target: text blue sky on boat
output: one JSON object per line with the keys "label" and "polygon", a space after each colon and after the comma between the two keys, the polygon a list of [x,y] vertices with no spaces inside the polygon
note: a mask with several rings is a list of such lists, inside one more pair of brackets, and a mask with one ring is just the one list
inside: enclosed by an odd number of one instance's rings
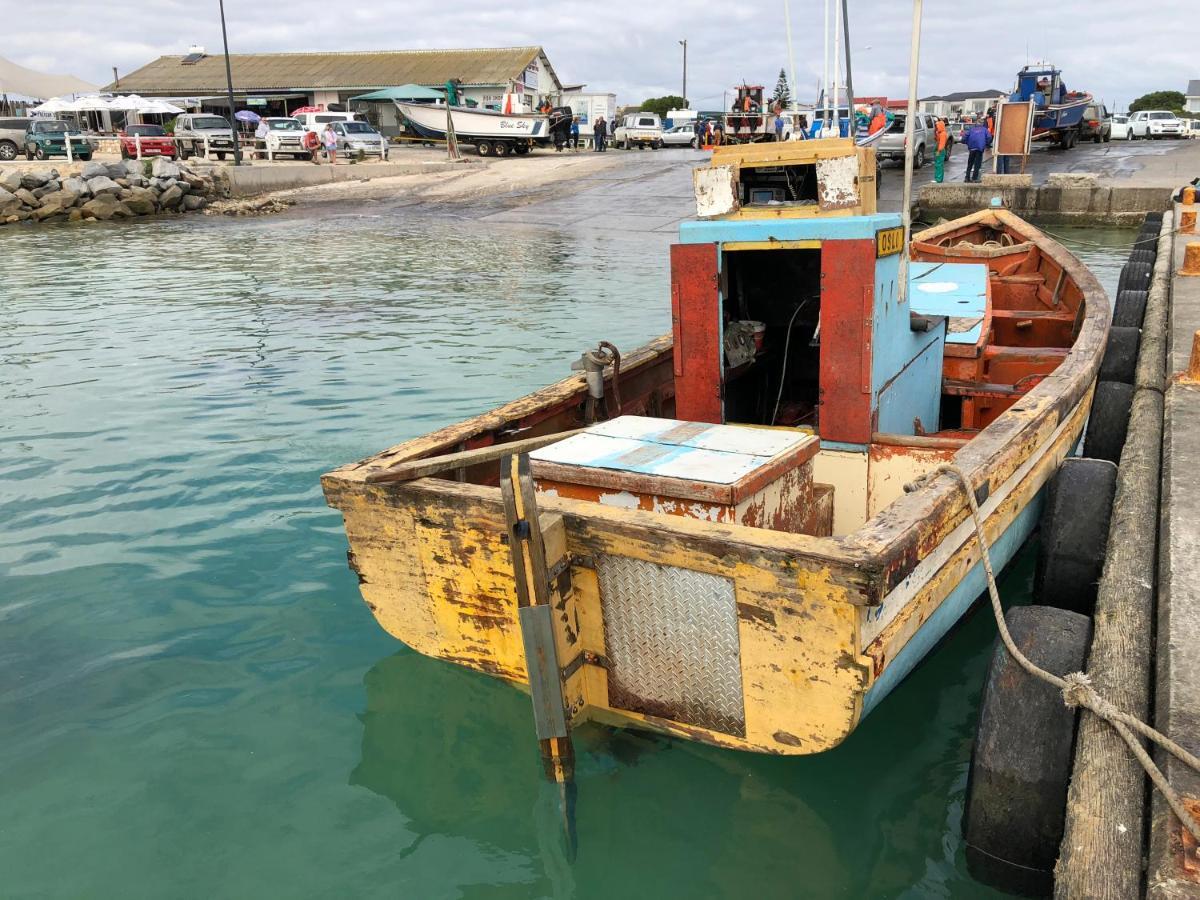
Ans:
{"label": "text blue sky on boat", "polygon": [[[744,80],[774,86],[780,67],[788,67],[783,1],[717,4],[702,0],[647,3],[642,0],[531,2],[513,5],[487,0],[413,0],[343,4],[316,0],[225,0],[231,52],[392,49],[542,44],[564,83],[586,82],[590,89],[615,91],[621,104],[681,90],[681,38],[689,39],[689,95],[695,108],[717,108],[729,88]],[[1087,90],[1117,109],[1149,90],[1186,88],[1189,78],[1200,78],[1200,66],[1188,28],[1188,5],[1178,0],[1058,0],[1014,0],[989,4],[948,0],[927,0],[925,8],[919,88],[922,96],[959,90],[1011,89],[1015,72],[1028,61],[1051,60],[1062,69],[1069,88]],[[0,55],[35,69],[109,83],[113,66],[126,73],[163,54],[182,54],[194,42],[217,54],[221,46],[216,0],[107,0],[100,9],[92,0],[51,0],[37,5],[37,15],[17,15],[20,0],[0,0]],[[849,0],[855,93],[905,97],[912,6],[906,0]],[[813,100],[823,61],[823,0],[791,0],[791,10],[798,99]]]}

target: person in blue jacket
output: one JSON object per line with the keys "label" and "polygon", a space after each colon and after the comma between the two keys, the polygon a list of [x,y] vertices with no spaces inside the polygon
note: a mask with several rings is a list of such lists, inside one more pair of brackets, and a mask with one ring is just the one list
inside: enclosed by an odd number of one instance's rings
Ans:
{"label": "person in blue jacket", "polygon": [[965,181],[969,183],[979,183],[981,179],[980,174],[984,152],[991,144],[992,140],[985,121],[981,118],[973,123],[963,138],[968,150],[968,157]]}

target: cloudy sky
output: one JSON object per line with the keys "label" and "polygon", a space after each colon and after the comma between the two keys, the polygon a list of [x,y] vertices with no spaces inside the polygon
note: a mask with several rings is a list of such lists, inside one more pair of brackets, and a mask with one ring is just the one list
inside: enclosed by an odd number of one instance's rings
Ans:
{"label": "cloudy sky", "polygon": [[[704,0],[626,0],[505,3],[483,0],[332,3],[327,0],[225,0],[231,52],[542,45],[563,81],[617,92],[620,104],[681,90],[681,38],[689,39],[689,93],[694,107],[718,106],[726,89],[744,80],[774,85],[779,69],[787,65],[783,1],[715,3]],[[1148,90],[1185,88],[1188,78],[1200,78],[1194,38],[1186,38],[1190,7],[1182,0],[1012,0],[989,4],[951,0],[925,0],[920,94],[1011,87],[1015,71],[1028,61],[1050,59],[1062,68],[1069,87],[1088,90],[1118,109]],[[160,55],[184,53],[193,42],[220,53],[217,0],[107,0],[102,9],[84,0],[43,0],[34,15],[15,15],[29,0],[0,0],[0,55],[31,68],[108,83],[113,65],[125,74]],[[849,0],[856,94],[905,97],[912,6],[905,0]],[[822,26],[824,0],[790,0],[799,99],[812,99],[823,61]]]}

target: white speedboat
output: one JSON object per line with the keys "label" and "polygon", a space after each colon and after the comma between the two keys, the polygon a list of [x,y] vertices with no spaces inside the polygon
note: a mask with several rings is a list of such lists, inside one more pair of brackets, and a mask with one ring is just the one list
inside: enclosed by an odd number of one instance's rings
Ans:
{"label": "white speedboat", "polygon": [[[458,106],[450,106],[449,112],[456,138],[460,142],[475,145],[482,156],[526,153],[534,145],[549,139],[550,133],[548,117],[537,114],[510,114],[491,110]],[[415,103],[394,99],[395,105],[405,119],[420,136],[445,140],[447,127],[447,106],[443,103]]]}

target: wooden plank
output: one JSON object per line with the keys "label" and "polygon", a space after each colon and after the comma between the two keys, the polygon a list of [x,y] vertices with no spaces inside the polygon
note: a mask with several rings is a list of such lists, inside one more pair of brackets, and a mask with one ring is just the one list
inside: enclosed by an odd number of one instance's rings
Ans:
{"label": "wooden plank", "polygon": [[671,246],[672,296],[672,322],[677,341],[674,348],[676,404],[676,417],[686,421],[716,423],[723,422],[722,392],[723,356],[720,333],[721,319],[717,251],[715,244],[676,244]]}
{"label": "wooden plank", "polygon": [[580,428],[572,430],[534,437],[468,450],[405,462],[371,473],[364,479],[369,484],[405,481],[438,475],[451,470],[499,460],[508,455],[522,453],[541,448],[580,433],[587,429]]}

